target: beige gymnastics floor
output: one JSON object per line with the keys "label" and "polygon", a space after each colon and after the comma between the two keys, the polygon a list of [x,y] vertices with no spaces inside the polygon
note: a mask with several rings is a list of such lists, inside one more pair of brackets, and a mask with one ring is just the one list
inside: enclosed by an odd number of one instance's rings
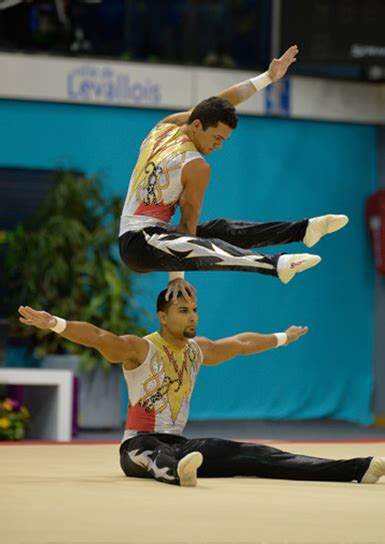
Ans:
{"label": "beige gymnastics floor", "polygon": [[[374,544],[385,543],[385,480],[375,485],[365,485],[340,483],[300,482],[246,478],[200,480],[198,488],[182,488],[146,480],[127,479],[121,472],[118,462],[118,445],[50,445],[0,446],[0,544],[111,544],[116,543],[177,544],[282,544],[355,543]],[[278,444],[279,448],[306,454],[340,458],[371,455],[385,455],[385,443],[349,444]]]}

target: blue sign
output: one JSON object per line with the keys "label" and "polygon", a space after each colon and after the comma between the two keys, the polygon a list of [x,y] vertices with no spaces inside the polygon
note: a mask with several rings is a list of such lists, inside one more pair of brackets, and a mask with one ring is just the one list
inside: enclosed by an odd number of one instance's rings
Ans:
{"label": "blue sign", "polygon": [[290,88],[291,86],[290,79],[287,77],[274,83],[268,86],[265,90],[265,112],[268,113],[278,115],[284,115],[286,116],[290,114]]}

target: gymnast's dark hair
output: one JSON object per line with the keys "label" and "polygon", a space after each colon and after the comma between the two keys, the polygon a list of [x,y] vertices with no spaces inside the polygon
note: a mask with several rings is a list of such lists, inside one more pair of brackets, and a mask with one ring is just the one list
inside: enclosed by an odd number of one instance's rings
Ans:
{"label": "gymnast's dark hair", "polygon": [[237,128],[238,118],[235,107],[226,99],[215,96],[204,100],[197,104],[191,113],[187,123],[190,124],[197,119],[201,121],[203,129],[205,130],[209,127],[217,127],[219,122],[221,122],[233,129]]}
{"label": "gymnast's dark hair", "polygon": [[[169,297],[168,301],[166,301],[165,296],[167,292],[167,289],[164,289],[164,290],[160,292],[157,298],[157,305],[156,303],[157,312],[162,311],[166,311],[171,304],[172,302],[172,296]],[[178,291],[178,297],[182,296],[182,292]]]}

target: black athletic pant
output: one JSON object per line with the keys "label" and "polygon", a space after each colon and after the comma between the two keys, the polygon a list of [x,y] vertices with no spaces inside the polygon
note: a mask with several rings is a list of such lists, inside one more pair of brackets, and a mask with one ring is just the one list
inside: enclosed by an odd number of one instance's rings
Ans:
{"label": "black athletic pant", "polygon": [[213,438],[189,439],[180,436],[157,433],[141,433],[134,437],[123,442],[120,448],[120,464],[126,476],[148,478],[154,478],[162,482],[178,485],[177,465],[180,459],[189,453],[197,451],[203,455],[203,463],[198,470],[198,477],[218,477],[251,476],[277,479],[349,482],[355,480],[360,482],[370,463],[372,457],[337,460],[306,456],[285,452],[269,446],[231,441]]}
{"label": "black athletic pant", "polygon": [[232,270],[252,272],[256,272],[267,275],[277,276],[277,263],[280,255],[268,255],[250,251],[254,248],[283,244],[303,240],[308,223],[307,219],[294,222],[276,222],[266,223],[246,222],[221,219],[217,219],[199,224],[197,228],[197,237],[178,233],[176,225],[149,227],[137,232],[128,232],[119,237],[120,256],[128,267],[137,272],[166,271],[215,270]]}

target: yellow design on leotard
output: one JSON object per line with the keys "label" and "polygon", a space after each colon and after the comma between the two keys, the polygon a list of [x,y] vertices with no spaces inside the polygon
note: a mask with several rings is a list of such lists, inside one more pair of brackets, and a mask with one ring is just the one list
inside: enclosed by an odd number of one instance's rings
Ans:
{"label": "yellow design on leotard", "polygon": [[145,337],[149,339],[156,349],[158,360],[161,364],[164,375],[162,384],[159,379],[159,373],[154,373],[152,378],[145,382],[145,391],[149,394],[140,401],[142,405],[150,401],[150,397],[158,402],[162,402],[156,406],[156,413],[163,411],[165,407],[164,401],[170,405],[171,416],[174,423],[178,417],[184,397],[188,403],[192,392],[191,370],[198,371],[198,366],[199,355],[195,346],[189,343],[182,349],[176,347],[166,342],[157,332]]}
{"label": "yellow design on leotard", "polygon": [[133,174],[133,181],[131,185],[129,196],[130,198],[135,193],[137,200],[141,202],[140,193],[148,184],[153,183],[154,187],[155,196],[158,201],[162,201],[161,192],[162,188],[156,182],[160,174],[164,174],[167,181],[163,188],[166,188],[169,183],[169,171],[175,170],[167,167],[165,159],[172,155],[177,155],[191,151],[197,151],[196,147],[186,135],[180,132],[180,127],[168,123],[156,126],[150,133],[142,145],[140,151],[138,159]]}

